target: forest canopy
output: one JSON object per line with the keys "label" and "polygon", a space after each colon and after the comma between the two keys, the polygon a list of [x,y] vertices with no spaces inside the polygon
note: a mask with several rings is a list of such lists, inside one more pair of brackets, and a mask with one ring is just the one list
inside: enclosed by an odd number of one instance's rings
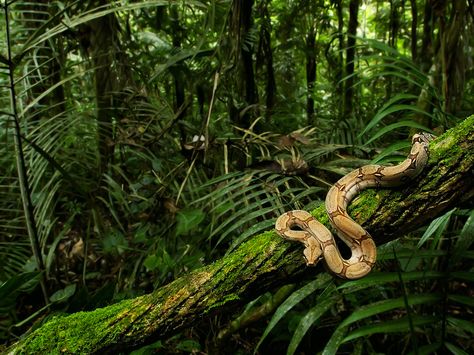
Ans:
{"label": "forest canopy", "polygon": [[[0,338],[7,346],[28,336],[36,328],[65,314],[91,310],[167,290],[190,279],[201,269],[236,261],[233,251],[272,232],[276,218],[287,210],[321,210],[329,188],[348,172],[368,164],[396,165],[407,158],[413,133],[424,131],[439,136],[454,127],[440,142],[458,138],[462,150],[473,146],[464,119],[474,114],[473,28],[474,8],[470,0],[441,1],[437,0],[321,0],[299,1],[244,0],[210,1],[1,1],[0,34],[0,170]],[[437,188],[464,195],[446,211],[441,200],[415,223],[395,231],[381,222],[371,225],[381,258],[370,275],[372,281],[345,281],[329,276],[321,266],[288,278],[278,274],[269,287],[239,294],[239,306],[221,312],[218,301],[194,323],[165,338],[154,336],[132,345],[138,353],[161,351],[172,353],[267,353],[276,347],[287,349],[287,354],[343,351],[357,353],[468,353],[473,350],[472,268],[474,231],[473,182],[458,186],[441,181]],[[474,169],[472,155],[450,154],[466,161],[445,163],[452,170],[439,172],[447,181]],[[371,213],[384,192],[372,189],[354,204]],[[286,263],[304,263],[290,254]],[[441,159],[437,152],[431,159],[432,166]],[[414,196],[423,202],[423,193]]]}

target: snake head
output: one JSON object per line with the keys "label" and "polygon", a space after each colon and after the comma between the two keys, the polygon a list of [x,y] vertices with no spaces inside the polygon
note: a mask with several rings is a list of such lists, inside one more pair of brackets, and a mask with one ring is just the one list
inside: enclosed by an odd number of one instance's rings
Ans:
{"label": "snake head", "polygon": [[412,144],[417,142],[420,143],[428,143],[436,138],[436,136],[430,133],[424,132],[419,132],[412,137]]}
{"label": "snake head", "polygon": [[315,266],[322,257],[322,251],[320,243],[318,242],[316,238],[312,237],[310,237],[304,243],[306,247],[303,252],[304,257],[307,266]]}

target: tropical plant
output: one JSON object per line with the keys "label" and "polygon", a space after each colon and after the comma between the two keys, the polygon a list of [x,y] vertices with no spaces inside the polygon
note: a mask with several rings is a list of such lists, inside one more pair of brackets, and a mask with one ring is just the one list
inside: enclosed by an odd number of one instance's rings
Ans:
{"label": "tropical plant", "polygon": [[[474,328],[474,324],[458,315],[459,307],[472,307],[467,284],[472,281],[472,276],[463,268],[470,253],[463,252],[472,245],[473,212],[466,210],[452,210],[430,223],[422,235],[418,233],[409,239],[386,244],[379,248],[379,259],[385,268],[393,264],[397,270],[393,272],[374,272],[363,279],[341,283],[323,274],[295,291],[278,307],[263,335],[260,343],[285,320],[293,331],[286,353],[294,354],[304,338],[308,337],[312,328],[322,336],[316,340],[309,340],[313,349],[327,354],[362,351],[376,351],[412,353],[423,353],[442,352],[463,353],[471,346],[470,341]],[[377,334],[383,334],[387,337],[404,341],[390,341],[388,349],[385,340],[381,343]],[[451,223],[458,226],[454,232],[446,233]],[[421,248],[429,240],[429,248]]]}
{"label": "tropical plant", "polygon": [[[148,292],[231,251],[256,234],[272,228],[276,217],[287,209],[313,209],[320,205],[330,184],[351,170],[371,162],[396,163],[404,158],[413,130],[443,131],[474,110],[470,93],[473,74],[466,63],[472,62],[472,20],[466,0],[438,4],[434,13],[426,0],[422,35],[419,27],[421,1],[380,3],[376,5],[353,0],[295,2],[273,1],[106,1],[1,1],[0,44],[0,196],[0,339],[11,341],[42,316],[91,308]],[[390,339],[392,331],[406,335],[396,351],[467,351],[473,324],[455,313],[457,308],[470,311],[469,275],[463,272],[471,257],[472,213],[469,206],[449,212],[422,231],[379,249],[386,273],[378,272],[361,280],[343,283],[322,275],[309,283],[284,287],[274,296],[267,293],[248,304],[240,319],[245,326],[258,328],[249,337],[247,350],[253,351],[258,341],[262,353],[276,342],[289,341],[288,354],[307,348],[332,353],[339,351],[379,351],[388,343],[369,336],[381,331]],[[185,351],[229,346],[223,341],[244,328],[228,326],[218,335],[185,333],[156,344],[154,348]],[[277,310],[266,328],[257,322]],[[310,339],[322,332],[328,341],[315,343]],[[212,322],[231,322],[229,315],[222,315]]]}

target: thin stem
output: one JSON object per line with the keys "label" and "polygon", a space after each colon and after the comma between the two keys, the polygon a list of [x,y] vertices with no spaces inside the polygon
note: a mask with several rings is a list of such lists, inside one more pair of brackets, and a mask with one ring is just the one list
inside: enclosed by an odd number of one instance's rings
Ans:
{"label": "thin stem", "polygon": [[24,212],[26,221],[27,229],[33,253],[36,260],[38,269],[42,274],[40,279],[40,283],[44,298],[45,304],[49,304],[45,280],[45,268],[41,253],[40,245],[34,216],[34,212],[28,178],[26,171],[26,166],[22,144],[20,123],[17,108],[16,93],[15,89],[14,74],[15,66],[12,59],[9,20],[9,15],[8,6],[4,5],[5,18],[8,60],[10,88],[10,99],[12,115],[15,126],[14,141],[16,153],[16,159],[18,176]]}

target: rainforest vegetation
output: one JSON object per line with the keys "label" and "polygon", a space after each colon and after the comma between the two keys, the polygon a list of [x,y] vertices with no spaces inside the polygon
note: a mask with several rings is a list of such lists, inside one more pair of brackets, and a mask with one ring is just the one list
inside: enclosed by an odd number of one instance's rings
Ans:
{"label": "rainforest vegetation", "polygon": [[[25,353],[87,353],[104,349],[112,353],[286,354],[401,354],[466,354],[474,352],[473,250],[474,232],[474,118],[474,43],[474,2],[470,0],[276,0],[46,1],[1,0],[0,25],[0,344],[0,353],[34,337]],[[441,137],[433,145],[430,171],[419,179],[428,190],[370,190],[354,201],[353,214],[373,235],[380,255],[372,273],[357,281],[346,281],[329,274],[322,265],[309,269],[304,266],[302,247],[283,240],[272,231],[277,217],[288,210],[301,209],[318,214],[325,223],[324,202],[329,187],[347,173],[367,164],[395,165],[407,158],[413,134],[422,130]],[[148,299],[146,316],[136,316],[119,337],[106,332]],[[203,308],[187,306],[191,287],[202,290]],[[153,314],[164,302],[172,312]],[[145,329],[133,324],[146,318]],[[370,220],[377,210],[383,218]]]}

